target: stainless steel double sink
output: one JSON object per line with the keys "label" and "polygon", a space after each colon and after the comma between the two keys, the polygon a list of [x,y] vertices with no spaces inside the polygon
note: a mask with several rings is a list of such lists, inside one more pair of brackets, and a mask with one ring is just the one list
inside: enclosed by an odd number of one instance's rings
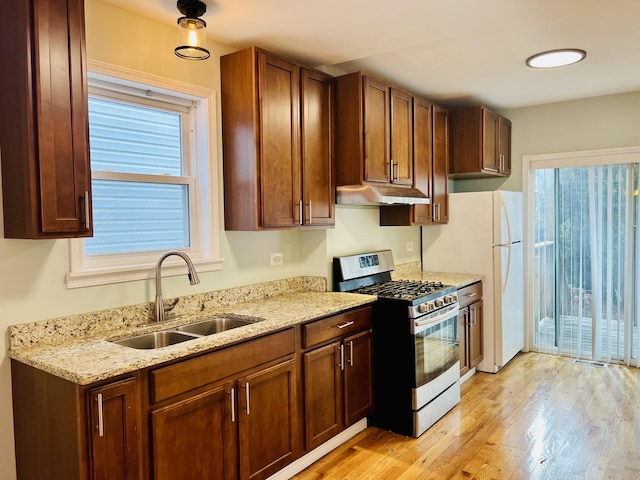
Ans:
{"label": "stainless steel double sink", "polygon": [[255,321],[240,318],[220,317],[215,317],[190,324],[189,324],[125,338],[118,340],[113,340],[110,342],[123,346],[136,349],[155,349],[164,347],[222,332],[254,323]]}

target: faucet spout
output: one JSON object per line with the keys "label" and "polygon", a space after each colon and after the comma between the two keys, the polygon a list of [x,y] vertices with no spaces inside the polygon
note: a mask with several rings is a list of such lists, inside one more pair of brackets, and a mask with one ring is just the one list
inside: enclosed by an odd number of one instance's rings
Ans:
{"label": "faucet spout", "polygon": [[200,281],[197,272],[190,257],[185,253],[178,251],[169,251],[161,255],[155,266],[156,284],[155,313],[155,322],[163,322],[165,319],[165,313],[166,309],[164,303],[162,292],[162,277],[161,270],[162,264],[167,257],[174,255],[181,257],[187,265],[188,269],[188,277],[191,285],[195,285],[201,282]]}

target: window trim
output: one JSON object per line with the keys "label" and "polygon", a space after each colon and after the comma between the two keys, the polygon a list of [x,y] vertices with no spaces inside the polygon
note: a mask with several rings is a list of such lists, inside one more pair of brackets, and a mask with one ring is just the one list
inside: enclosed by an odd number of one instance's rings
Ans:
{"label": "window trim", "polygon": [[[198,130],[204,133],[192,135],[189,148],[195,148],[195,172],[188,172],[194,179],[194,195],[197,200],[191,210],[192,218],[197,219],[191,228],[194,242],[191,248],[183,250],[191,257],[199,272],[222,270],[223,259],[220,255],[219,199],[218,190],[218,163],[216,101],[216,91],[209,89],[89,59],[87,69],[89,82],[104,90],[120,90],[128,95],[149,96],[176,103],[175,94],[186,100],[177,103],[185,107],[198,105],[195,116],[197,124],[206,126]],[[100,265],[89,265],[85,263],[83,239],[69,239],[69,271],[66,275],[66,285],[68,289],[154,278],[156,262],[162,252],[158,251],[138,253],[102,255]],[[184,274],[184,264],[170,257],[163,265],[163,276]],[[117,258],[126,262],[116,266],[108,265]],[[122,88],[113,89],[112,83],[115,79]],[[195,125],[189,125],[190,129],[195,131]]]}

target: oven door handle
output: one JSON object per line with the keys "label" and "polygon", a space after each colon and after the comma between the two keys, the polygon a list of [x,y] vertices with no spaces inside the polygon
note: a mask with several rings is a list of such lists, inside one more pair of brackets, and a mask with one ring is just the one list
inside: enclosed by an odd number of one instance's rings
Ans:
{"label": "oven door handle", "polygon": [[450,306],[434,315],[428,315],[419,319],[413,319],[411,326],[411,333],[415,335],[425,330],[431,326],[459,315],[459,304],[457,304]]}

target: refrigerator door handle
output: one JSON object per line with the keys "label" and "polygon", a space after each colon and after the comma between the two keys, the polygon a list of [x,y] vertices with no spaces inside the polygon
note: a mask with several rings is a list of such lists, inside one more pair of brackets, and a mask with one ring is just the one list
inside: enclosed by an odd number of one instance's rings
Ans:
{"label": "refrigerator door handle", "polygon": [[492,247],[504,247],[509,248],[516,244],[523,242],[519,240],[520,241],[516,241],[509,243],[494,243],[493,242]]}

